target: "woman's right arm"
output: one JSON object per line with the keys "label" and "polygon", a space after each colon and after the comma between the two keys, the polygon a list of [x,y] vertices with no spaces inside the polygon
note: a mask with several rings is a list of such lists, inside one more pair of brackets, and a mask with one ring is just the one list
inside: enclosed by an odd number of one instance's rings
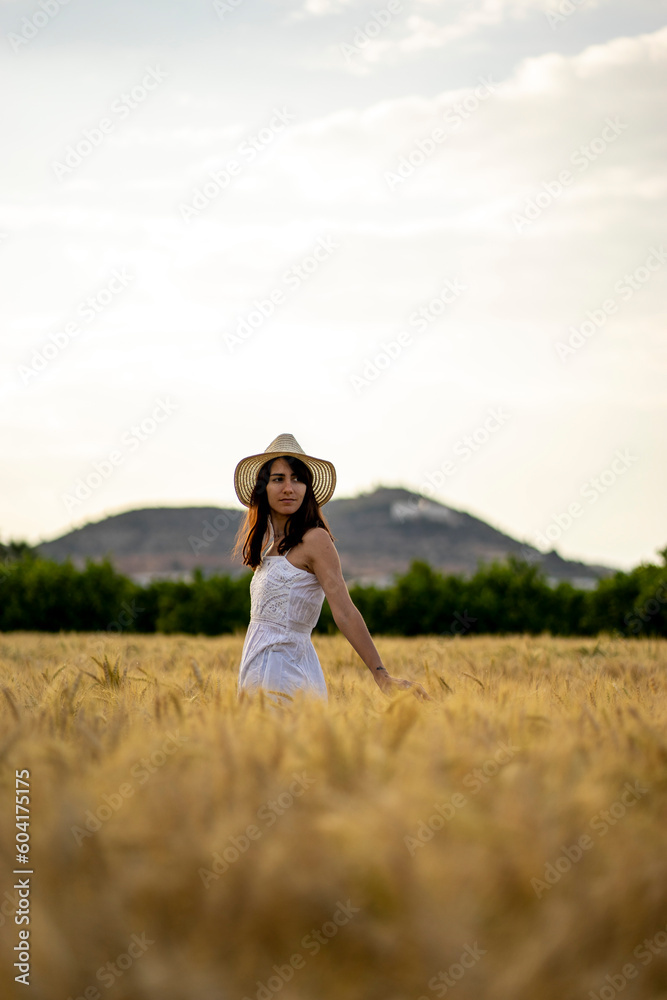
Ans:
{"label": "woman's right arm", "polygon": [[369,669],[383,693],[388,694],[395,689],[414,688],[416,695],[424,700],[432,700],[420,683],[390,676],[373,641],[362,615],[352,600],[343,577],[339,556],[330,536],[324,528],[314,528],[304,536],[305,550],[304,554],[307,561],[323,589],[331,610],[335,623]]}

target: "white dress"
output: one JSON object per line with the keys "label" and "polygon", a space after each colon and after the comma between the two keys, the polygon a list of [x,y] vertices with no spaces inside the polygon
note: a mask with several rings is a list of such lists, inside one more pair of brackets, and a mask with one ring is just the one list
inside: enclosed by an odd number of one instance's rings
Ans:
{"label": "white dress", "polygon": [[289,562],[286,555],[263,556],[250,581],[251,616],[243,647],[239,671],[237,695],[243,690],[261,688],[274,693],[281,703],[280,695],[303,691],[328,701],[328,692],[322,668],[311,640],[311,633],[319,618],[325,595],[316,575]]}

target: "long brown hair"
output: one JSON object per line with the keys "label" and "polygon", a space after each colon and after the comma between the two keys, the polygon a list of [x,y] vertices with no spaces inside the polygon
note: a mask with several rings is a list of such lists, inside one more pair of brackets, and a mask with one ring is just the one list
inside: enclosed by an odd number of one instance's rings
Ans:
{"label": "long brown hair", "polygon": [[[269,460],[260,468],[250,499],[250,506],[238,530],[232,556],[242,554],[243,564],[255,568],[259,565],[265,536],[267,532],[270,513],[270,508],[266,492],[274,459]],[[314,496],[311,471],[307,464],[293,456],[282,456],[299,479],[306,484],[306,491],[302,502],[298,509],[287,518],[284,537],[279,541],[278,554],[284,554],[289,549],[300,543],[306,531],[313,527],[323,527],[335,541],[330,528]]]}

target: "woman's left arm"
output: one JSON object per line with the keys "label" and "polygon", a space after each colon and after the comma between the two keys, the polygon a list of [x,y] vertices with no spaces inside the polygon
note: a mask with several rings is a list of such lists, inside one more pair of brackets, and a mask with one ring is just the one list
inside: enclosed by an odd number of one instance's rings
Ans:
{"label": "woman's left arm", "polygon": [[339,556],[328,532],[323,528],[313,528],[304,538],[306,558],[324,591],[336,625],[347,639],[369,669],[382,692],[389,695],[395,689],[413,689],[416,696],[424,700],[432,700],[419,682],[392,677],[384,666],[360,611],[353,603],[343,577]]}

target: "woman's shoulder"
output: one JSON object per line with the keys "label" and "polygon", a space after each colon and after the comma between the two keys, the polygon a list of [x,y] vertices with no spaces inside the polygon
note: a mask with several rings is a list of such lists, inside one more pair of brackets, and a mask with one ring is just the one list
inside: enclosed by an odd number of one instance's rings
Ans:
{"label": "woman's shoulder", "polygon": [[318,549],[334,547],[330,533],[323,526],[314,526],[306,530],[302,537],[302,542],[308,548],[314,548]]}
{"label": "woman's shoulder", "polygon": [[329,533],[326,528],[322,528],[319,524],[313,528],[308,528],[304,531],[302,541],[305,542],[313,542],[317,545],[325,544],[330,541],[333,546],[333,542]]}

